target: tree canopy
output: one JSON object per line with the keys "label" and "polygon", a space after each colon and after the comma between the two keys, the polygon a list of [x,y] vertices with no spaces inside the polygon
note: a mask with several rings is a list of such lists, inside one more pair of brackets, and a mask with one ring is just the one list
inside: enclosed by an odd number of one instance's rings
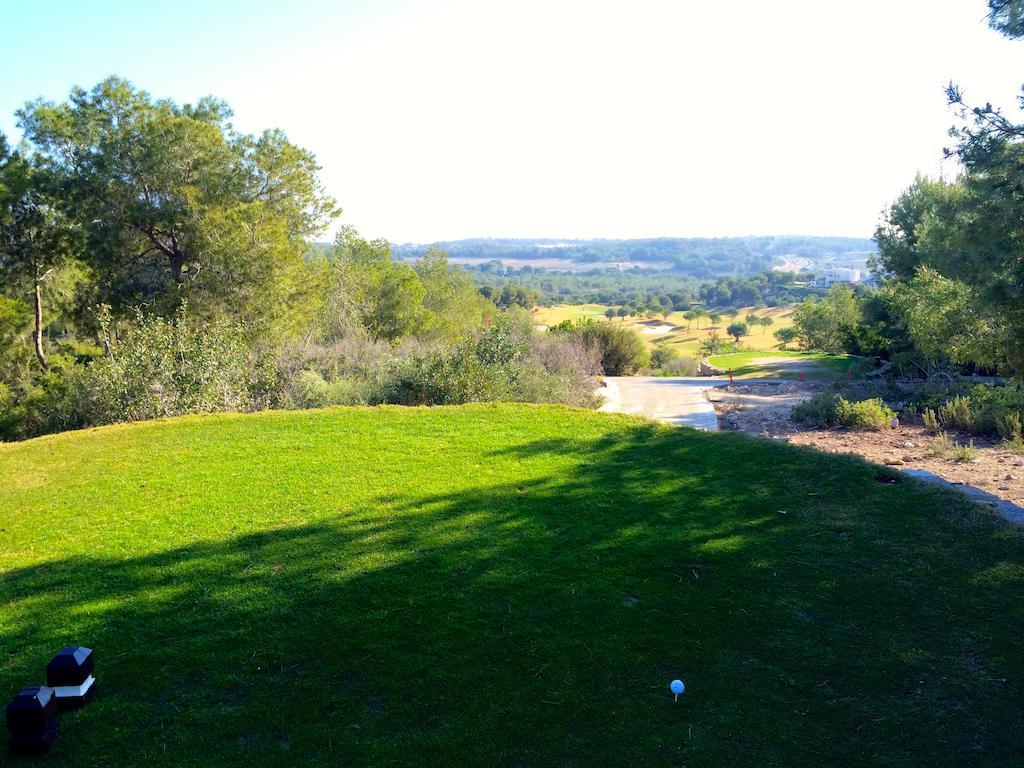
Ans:
{"label": "tree canopy", "polygon": [[[959,87],[949,85],[949,101],[957,110],[961,123],[950,132],[955,144],[946,153],[959,161],[963,172],[953,181],[918,178],[886,211],[875,235],[879,248],[877,266],[884,277],[899,284],[890,288],[893,304],[914,339],[930,359],[943,358],[1024,375],[1024,140],[1024,125],[1017,125],[991,104],[969,107]],[[1019,2],[990,0],[990,24],[1011,38],[1022,37],[1024,6]]]}
{"label": "tree canopy", "polygon": [[1020,0],[989,0],[989,22],[992,28],[1013,39],[1024,37],[1024,3]]}
{"label": "tree canopy", "polygon": [[157,99],[120,78],[109,78],[90,90],[75,88],[65,103],[31,102],[17,114],[39,170],[46,174],[66,216],[81,230],[85,243],[80,255],[93,273],[91,304],[104,303],[123,316],[136,306],[147,305],[168,313],[185,299],[200,315],[230,314],[263,334],[282,320],[265,309],[283,305],[295,284],[309,238],[322,231],[338,212],[334,201],[324,193],[317,176],[318,167],[312,154],[290,143],[281,131],[269,130],[256,137],[237,132],[230,123],[231,111],[225,103],[209,96],[192,105]]}

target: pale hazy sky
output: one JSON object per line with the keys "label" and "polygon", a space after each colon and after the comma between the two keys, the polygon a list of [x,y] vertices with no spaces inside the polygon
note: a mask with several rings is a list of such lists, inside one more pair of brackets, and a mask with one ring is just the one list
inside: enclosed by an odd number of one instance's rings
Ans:
{"label": "pale hazy sky", "polygon": [[630,237],[801,233],[870,236],[882,207],[921,172],[954,172],[940,162],[953,116],[945,104],[943,87],[952,79],[964,86],[969,100],[1012,106],[1024,77],[1024,42],[1009,42],[985,26],[985,0],[763,0],[587,1],[562,0],[374,2],[189,0],[148,3],[107,0],[0,0],[5,56],[0,92],[0,129],[16,136],[12,111],[32,97],[63,98],[72,84],[88,86],[115,72],[157,95],[188,102],[210,92],[231,102],[242,130],[278,127],[318,156],[325,185],[345,209],[343,220],[369,236],[419,242],[475,236]]}

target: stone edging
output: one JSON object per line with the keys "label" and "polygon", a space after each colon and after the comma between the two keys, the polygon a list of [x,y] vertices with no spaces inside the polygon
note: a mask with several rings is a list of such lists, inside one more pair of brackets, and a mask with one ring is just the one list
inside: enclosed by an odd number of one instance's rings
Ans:
{"label": "stone edging", "polygon": [[902,472],[916,479],[928,484],[949,489],[960,493],[968,497],[971,501],[991,508],[1002,517],[1012,523],[1024,526],[1024,508],[975,486],[964,483],[957,483],[951,482],[928,470],[916,469],[901,469]]}

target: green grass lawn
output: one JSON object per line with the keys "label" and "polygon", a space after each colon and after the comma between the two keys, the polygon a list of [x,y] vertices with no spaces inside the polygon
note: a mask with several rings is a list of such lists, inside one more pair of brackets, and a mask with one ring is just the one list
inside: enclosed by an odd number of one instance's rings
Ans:
{"label": "green grass lawn", "polygon": [[[857,375],[862,368],[871,368],[868,360],[849,355],[836,355],[774,350],[767,351],[759,350],[718,355],[707,359],[710,364],[723,370],[733,369],[734,378],[773,378],[798,379],[802,370],[807,379],[845,379],[850,375]],[[805,365],[789,370],[783,367],[765,366],[755,362],[761,358],[782,358],[784,357]]]}
{"label": "green grass lawn", "polygon": [[[98,429],[0,446],[0,691],[42,681],[47,660],[64,643],[81,643],[96,649],[98,697],[87,709],[68,715],[48,764],[64,766],[683,766],[1008,766],[1024,760],[1024,535],[987,512],[858,460],[726,434],[714,435],[566,408],[500,405],[426,409],[379,408],[199,417]],[[678,676],[688,691],[674,704],[666,686]]]}

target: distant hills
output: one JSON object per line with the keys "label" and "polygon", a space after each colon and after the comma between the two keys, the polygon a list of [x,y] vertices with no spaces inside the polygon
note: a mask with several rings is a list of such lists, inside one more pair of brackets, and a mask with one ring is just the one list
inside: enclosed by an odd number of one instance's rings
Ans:
{"label": "distant hills", "polygon": [[[684,273],[699,278],[752,274],[775,268],[814,270],[829,266],[863,267],[876,250],[874,242],[867,238],[816,236],[752,236],[719,238],[581,239],[467,239],[433,243],[447,252],[451,261],[485,269],[521,269],[525,267],[555,271],[587,271],[595,269],[616,269],[667,270]],[[402,259],[418,259],[430,245],[423,244],[392,244],[393,256]]]}

